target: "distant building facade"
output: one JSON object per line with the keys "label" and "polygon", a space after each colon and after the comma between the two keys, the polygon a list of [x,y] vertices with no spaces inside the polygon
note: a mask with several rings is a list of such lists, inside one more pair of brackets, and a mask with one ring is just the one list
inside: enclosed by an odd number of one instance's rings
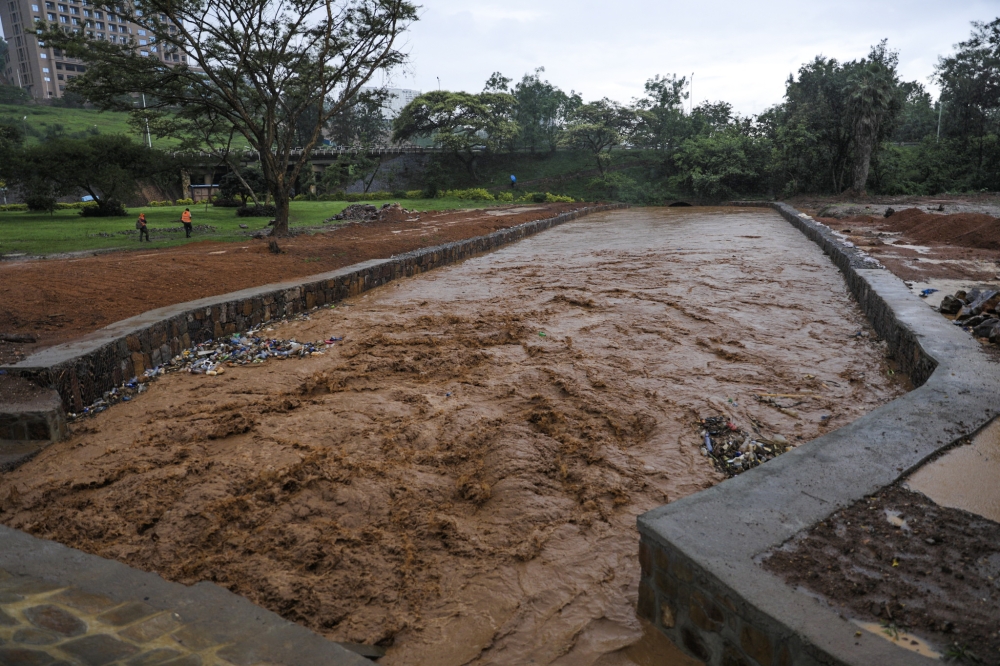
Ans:
{"label": "distant building facade", "polygon": [[0,67],[0,72],[9,84],[24,88],[35,100],[56,99],[62,97],[69,82],[87,70],[83,61],[65,56],[64,52],[41,44],[35,34],[36,21],[44,21],[75,31],[85,31],[89,38],[125,44],[133,40],[140,55],[154,57],[168,63],[187,63],[187,57],[184,53],[168,52],[158,46],[151,33],[128,20],[126,16],[99,9],[87,0],[0,0],[0,25],[8,45],[8,51]]}
{"label": "distant building facade", "polygon": [[[385,90],[388,94],[386,101],[382,105],[383,116],[388,120],[396,119],[404,107],[422,94],[421,91],[397,88],[390,88]],[[361,91],[373,91],[378,90],[377,88],[365,87]]]}

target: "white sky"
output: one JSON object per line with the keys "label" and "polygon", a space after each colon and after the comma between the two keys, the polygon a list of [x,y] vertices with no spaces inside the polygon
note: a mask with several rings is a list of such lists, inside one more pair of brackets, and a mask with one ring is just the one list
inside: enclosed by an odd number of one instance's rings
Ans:
{"label": "white sky", "polygon": [[928,81],[939,55],[951,53],[953,45],[968,38],[973,20],[990,21],[1000,16],[1000,0],[614,0],[421,0],[421,17],[404,39],[412,60],[406,71],[396,72],[390,84],[425,91],[436,88],[439,76],[442,88],[479,92],[492,72],[498,71],[515,80],[539,66],[547,68],[544,77],[564,90],[576,89],[588,101],[606,96],[625,103],[642,94],[644,81],[658,74],[694,75],[694,102],[726,100],[742,114],[757,113],[782,99],[786,77],[819,54],[845,61],[865,56],[872,45],[887,37],[890,47],[899,51],[902,78],[921,82],[936,94],[936,87]]}

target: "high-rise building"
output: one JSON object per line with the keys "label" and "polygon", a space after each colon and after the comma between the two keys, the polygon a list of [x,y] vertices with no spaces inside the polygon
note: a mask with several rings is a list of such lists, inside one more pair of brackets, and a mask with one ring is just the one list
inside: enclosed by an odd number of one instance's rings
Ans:
{"label": "high-rise building", "polygon": [[119,14],[100,9],[87,0],[0,0],[0,25],[9,47],[4,62],[0,62],[0,71],[9,84],[24,88],[35,100],[54,99],[63,96],[68,82],[86,71],[86,65],[80,60],[66,57],[60,50],[45,46],[36,38],[35,25],[37,21],[45,21],[68,29],[85,31],[88,37],[116,43],[128,44],[133,40],[140,55],[154,57],[168,63],[187,63],[187,57],[184,53],[171,52],[159,47],[151,33]]}

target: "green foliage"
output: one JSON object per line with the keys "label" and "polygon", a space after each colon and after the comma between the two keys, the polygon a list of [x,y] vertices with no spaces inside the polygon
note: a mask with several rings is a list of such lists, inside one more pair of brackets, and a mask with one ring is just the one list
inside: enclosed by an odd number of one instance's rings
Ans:
{"label": "green foliage", "polygon": [[127,215],[128,211],[123,203],[114,199],[107,198],[97,205],[83,206],[78,213],[83,217],[123,217]]}
{"label": "green foliage", "polygon": [[261,204],[263,205],[245,206],[247,205],[239,206],[236,210],[236,217],[273,217],[276,213],[276,207],[271,204]]}
{"label": "green foliage", "polygon": [[0,212],[17,212],[28,211],[29,209],[28,205],[24,203],[20,203],[18,204],[10,204],[0,205]]}
{"label": "green foliage", "polygon": [[579,106],[572,111],[564,135],[564,144],[591,152],[602,175],[604,174],[611,160],[611,150],[624,142],[631,134],[637,119],[635,112],[611,100],[605,98],[596,102]]}
{"label": "green foliage", "polygon": [[137,193],[139,180],[147,179],[172,168],[172,160],[165,155],[134,142],[125,136],[98,135],[85,139],[59,138],[17,151],[10,160],[0,165],[0,171],[7,181],[19,185],[28,195],[28,200],[41,201],[67,195],[76,195],[82,191],[92,196],[100,214],[116,216],[122,214],[122,203]]}
{"label": "green foliage", "polygon": [[464,190],[451,190],[439,192],[437,196],[441,198],[476,201],[494,201],[495,197],[487,190],[483,188],[473,188]]}
{"label": "green foliage", "polygon": [[193,205],[196,202],[191,198],[183,198],[175,200],[174,204],[180,206],[182,205],[187,206]]}
{"label": "green foliage", "polygon": [[405,199],[417,199],[424,198],[424,192],[421,190],[409,190],[405,192]]}
{"label": "green foliage", "polygon": [[476,177],[476,166],[477,150],[483,149],[489,153],[495,153],[510,145],[518,136],[520,129],[513,117],[517,102],[511,94],[500,92],[485,92],[477,94],[443,91],[433,91],[416,98],[404,108],[393,124],[393,141],[407,141],[421,137],[432,138],[435,144],[449,151],[464,164],[472,176]]}
{"label": "green foliage", "polygon": [[574,198],[569,196],[565,196],[555,195],[550,193],[546,193],[545,198],[545,203],[571,203],[576,202]]}
{"label": "green foliage", "polygon": [[42,191],[36,191],[26,196],[25,199],[27,210],[34,212],[42,212],[53,213],[56,209],[56,199],[51,193]]}
{"label": "green foliage", "polygon": [[[20,87],[12,85],[0,85],[0,104],[21,105],[30,103],[31,98],[27,91]],[[4,60],[0,57],[0,64]]]}
{"label": "green foliage", "polygon": [[146,204],[150,207],[165,207],[174,205],[174,203],[169,200],[159,201],[151,200]]}

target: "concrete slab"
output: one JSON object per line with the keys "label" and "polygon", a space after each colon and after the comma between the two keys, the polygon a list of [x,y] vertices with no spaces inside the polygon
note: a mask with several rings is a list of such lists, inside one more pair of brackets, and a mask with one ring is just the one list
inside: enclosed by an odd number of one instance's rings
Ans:
{"label": "concrete slab", "polygon": [[858,635],[857,626],[815,599],[793,589],[758,566],[757,559],[812,524],[903,477],[961,437],[974,432],[1000,412],[1000,365],[988,361],[979,344],[932,310],[895,276],[865,259],[863,253],[839,240],[835,233],[781,203],[776,210],[818,242],[844,272],[847,282],[878,334],[889,342],[890,350],[921,387],[842,428],[718,486],[646,513],[637,520],[642,539],[643,579],[639,610],[691,654],[713,665],[738,657],[748,664],[810,664],[893,665],[935,663],[866,632]]}

